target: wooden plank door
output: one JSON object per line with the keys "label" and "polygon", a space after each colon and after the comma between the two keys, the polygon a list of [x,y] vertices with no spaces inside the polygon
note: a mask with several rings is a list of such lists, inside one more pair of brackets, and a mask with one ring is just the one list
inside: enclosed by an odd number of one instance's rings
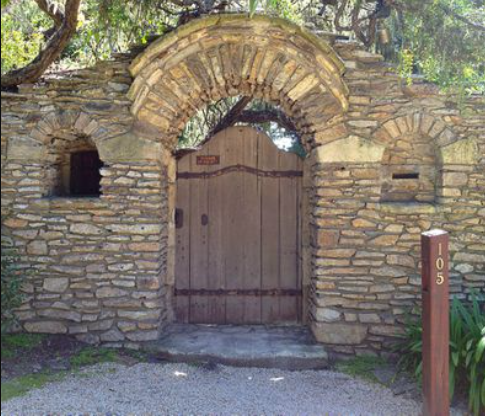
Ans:
{"label": "wooden plank door", "polygon": [[178,162],[176,283],[175,294],[176,314],[178,322],[213,324],[269,324],[298,323],[302,320],[301,243],[301,203],[303,162],[297,155],[280,151],[265,134],[248,127],[233,127],[218,134],[200,149],[185,156]]}

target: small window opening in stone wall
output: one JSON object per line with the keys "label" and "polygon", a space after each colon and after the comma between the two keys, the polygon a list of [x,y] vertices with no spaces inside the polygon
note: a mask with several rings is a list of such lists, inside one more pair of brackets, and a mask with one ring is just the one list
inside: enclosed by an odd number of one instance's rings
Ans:
{"label": "small window opening in stone wall", "polygon": [[383,175],[382,192],[382,200],[386,202],[434,202],[436,195],[436,188],[437,168],[435,151],[433,143],[429,137],[425,137],[418,135],[410,135],[399,138],[391,147],[387,149],[384,155],[382,175]]}
{"label": "small window opening in stone wall", "polygon": [[99,197],[101,194],[101,175],[100,171],[103,165],[96,147],[92,141],[87,137],[65,138],[60,137],[53,140],[49,150],[49,160],[50,166],[47,172],[48,196],[55,197]]}

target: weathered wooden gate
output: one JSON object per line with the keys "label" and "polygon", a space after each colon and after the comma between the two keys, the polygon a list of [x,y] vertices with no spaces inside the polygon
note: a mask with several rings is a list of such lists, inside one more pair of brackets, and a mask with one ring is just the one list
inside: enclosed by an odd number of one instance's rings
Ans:
{"label": "weathered wooden gate", "polygon": [[216,324],[279,324],[300,322],[302,317],[301,246],[301,210],[303,161],[295,154],[280,151],[265,134],[249,127],[233,127],[218,134],[200,149],[181,158],[178,163],[176,228],[177,237],[175,307],[178,322]]}

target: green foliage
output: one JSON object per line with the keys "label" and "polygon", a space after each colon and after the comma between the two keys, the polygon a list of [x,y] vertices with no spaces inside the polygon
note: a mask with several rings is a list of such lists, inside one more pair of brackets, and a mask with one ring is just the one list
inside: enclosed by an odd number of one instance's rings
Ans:
{"label": "green foliage", "polygon": [[401,77],[406,80],[408,85],[411,85],[413,81],[412,77],[414,68],[414,55],[412,51],[408,49],[401,50],[401,60],[399,70]]}
{"label": "green foliage", "polygon": [[70,358],[70,362],[73,368],[80,368],[102,363],[114,363],[119,361],[119,357],[117,352],[113,349],[97,348],[90,348],[85,348],[76,355]]}
{"label": "green foliage", "polygon": [[32,390],[41,388],[49,383],[62,381],[67,375],[67,373],[50,373],[46,373],[30,374],[31,375],[22,376],[9,381],[2,381],[1,394],[1,401],[2,403],[17,397],[21,397],[27,394]]}
{"label": "green foliage", "polygon": [[2,15],[1,22],[1,74],[20,68],[31,62],[38,54],[44,43],[43,27],[47,26],[48,22],[43,15],[39,13],[37,6],[33,5],[29,2],[23,2],[16,7],[18,14],[8,14]]}
{"label": "green foliage", "polygon": [[378,380],[374,374],[374,371],[378,368],[385,365],[387,363],[383,358],[370,356],[361,356],[363,357],[358,357],[345,361],[339,362],[337,365],[337,370],[345,374],[347,374],[353,377],[359,377],[377,384]]}
{"label": "green foliage", "polygon": [[160,10],[154,3],[149,1],[129,2],[122,0],[105,0],[101,2],[92,0],[85,0],[83,7],[80,26],[71,46],[66,52],[68,59],[75,63],[81,62],[89,64],[101,60],[109,59],[113,53],[124,52],[133,44],[142,44],[147,43],[148,38],[152,35],[165,33],[167,26],[175,24],[175,18]]}
{"label": "green foliage", "polygon": [[[168,25],[174,25],[177,19],[157,8],[154,1],[127,2],[123,0],[84,0],[80,11],[78,31],[68,47],[63,53],[59,68],[68,69],[91,65],[100,60],[110,59],[113,53],[126,52],[132,44],[144,44],[151,35],[163,33]],[[24,66],[33,60],[46,42],[45,33],[52,28],[52,22],[38,7],[33,1],[22,1],[11,5],[9,12],[2,15],[2,74],[14,69]]]}
{"label": "green foliage", "polygon": [[[485,312],[483,308],[484,297],[473,292],[471,305],[464,303],[458,299],[454,299],[450,313],[450,396],[453,397],[457,386],[466,386],[468,393],[470,408],[475,416],[485,409]],[[400,365],[411,372],[420,380],[422,376],[422,338],[423,334],[421,319],[408,319],[406,331],[401,340],[396,346],[396,350],[401,356]]]}
{"label": "green foliage", "polygon": [[[413,0],[397,0],[401,7],[394,8],[391,17],[381,23],[392,30],[393,42],[389,47],[388,58],[397,64],[403,77],[410,83],[412,73],[422,74],[429,80],[461,96],[476,92],[485,92],[485,32],[474,28],[467,21],[485,25],[485,8],[482,0],[435,0],[431,1]],[[146,43],[152,35],[164,33],[167,29],[175,27],[181,11],[190,11],[192,7],[179,7],[169,1],[163,2],[156,0],[128,1],[124,0],[83,0],[78,31],[70,45],[64,52],[60,64],[62,68],[82,67],[103,59],[109,59],[113,53],[127,51],[131,44]],[[34,1],[21,1],[9,5],[9,11],[2,16],[2,73],[23,66],[34,58],[39,50],[45,43],[44,33],[52,27],[52,22],[37,6]],[[336,32],[335,9],[331,7],[326,8],[323,16],[318,16],[322,3],[311,0],[246,0],[237,4],[231,1],[230,11],[245,11],[253,15],[257,12],[282,17],[302,25],[308,24],[320,30]],[[354,36],[350,29],[350,16],[353,8],[358,5],[363,7],[360,15],[364,20],[376,3],[359,0],[349,0],[339,26],[344,28],[338,33]],[[2,0],[2,8],[11,2]]]}
{"label": "green foliage", "polygon": [[46,337],[45,335],[33,334],[27,334],[22,333],[18,334],[2,334],[1,341],[1,356],[2,360],[15,358],[21,355],[29,352],[41,346],[44,341]]}
{"label": "green foliage", "polygon": [[427,80],[436,83],[451,92],[458,94],[477,92],[485,93],[485,32],[477,30],[450,13],[449,10],[472,21],[485,23],[485,8],[482,1],[458,0],[435,0],[431,2],[419,0],[409,0],[405,3],[409,10],[404,13],[395,13],[392,20],[394,31],[395,46],[399,52],[412,54],[415,72],[423,74]]}
{"label": "green foliage", "polygon": [[[455,389],[465,373],[469,388],[469,402],[470,408],[476,416],[480,413],[480,409],[485,411],[485,357],[484,353],[485,347],[485,313],[481,308],[478,298],[475,295],[471,306],[467,307],[455,299],[451,313],[451,360],[450,371],[452,395]],[[482,303],[485,299],[481,299]]]}
{"label": "green foliage", "polygon": [[406,319],[405,331],[400,340],[396,345],[395,349],[401,356],[399,363],[400,367],[412,372],[416,379],[421,380],[422,374],[422,359],[423,337],[423,330],[421,317],[418,319],[414,318],[409,314]]}
{"label": "green foliage", "polygon": [[1,260],[1,332],[3,333],[9,331],[16,321],[14,310],[22,304],[23,298],[21,290],[24,275],[18,267],[15,249],[4,242],[2,237]]}

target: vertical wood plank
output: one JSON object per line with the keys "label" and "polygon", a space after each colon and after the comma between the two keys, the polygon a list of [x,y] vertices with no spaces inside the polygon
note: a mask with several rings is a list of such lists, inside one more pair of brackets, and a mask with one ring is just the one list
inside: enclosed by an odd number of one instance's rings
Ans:
{"label": "vertical wood plank", "polygon": [[[222,177],[209,178],[209,196],[208,200],[209,218],[209,243],[208,266],[208,289],[217,290],[226,288],[225,277],[225,267],[224,260],[225,256],[224,245],[224,191],[223,187],[225,183]],[[215,296],[210,299],[211,308],[210,309],[211,315],[209,323],[222,324],[226,324],[226,301],[225,296]],[[208,154],[220,157],[221,164],[208,169],[208,171],[221,169],[226,164],[223,144],[227,134],[222,134],[207,144]]]}
{"label": "vertical wood plank", "polygon": [[[178,180],[177,185],[177,198],[176,207],[182,215],[183,221],[182,227],[176,228],[176,241],[175,286],[176,290],[185,289],[190,289],[190,228],[190,183],[186,180]],[[174,300],[175,312],[176,320],[179,322],[188,323],[190,319],[189,316],[189,297],[176,296]],[[190,157],[185,157],[178,161],[178,172],[186,172],[190,170]]]}
{"label": "vertical wood plank", "polygon": [[[190,253],[190,288],[196,290],[208,288],[208,236],[208,226],[203,224],[202,220],[203,216],[208,216],[208,179],[200,178],[202,179],[190,179],[191,206],[190,211],[191,222],[190,233],[191,246]],[[190,300],[190,320],[195,323],[204,323],[209,321],[210,317],[210,307],[208,299],[203,296],[193,296]],[[207,154],[207,149],[203,149],[191,155],[191,172],[198,172],[205,171],[205,167],[197,164],[197,156]]]}
{"label": "vertical wood plank", "polygon": [[[299,261],[298,257],[299,249],[298,234],[299,230],[298,221],[298,182],[299,178],[279,178],[280,206],[280,252],[279,256],[280,262],[280,287],[284,289],[300,289],[299,274]],[[300,314],[297,297],[280,297],[280,320],[289,323],[296,322]],[[280,171],[295,171],[299,170],[299,163],[296,155],[292,154],[282,154],[280,157]]]}
{"label": "vertical wood plank", "polygon": [[[279,258],[280,250],[280,222],[279,199],[279,179],[270,177],[265,177],[260,179],[262,189],[261,196],[261,215],[262,219],[261,226],[262,272],[262,289],[272,289],[280,287],[280,262]],[[259,165],[259,169],[263,171],[275,171],[279,170],[279,163],[280,153],[266,135],[261,135],[259,146],[260,152]],[[280,305],[278,297],[265,297],[263,300],[263,315],[262,320],[267,323],[278,323],[280,314]]]}
{"label": "vertical wood plank", "polygon": [[[242,210],[244,202],[243,192],[244,186],[244,180],[243,173],[239,172],[232,172],[223,176],[224,200],[224,254],[226,289],[236,291],[244,286],[243,264],[244,248],[241,240],[241,236],[244,232],[244,224]],[[227,129],[224,143],[225,163],[224,167],[237,165],[241,163],[241,153],[243,137],[239,134],[233,134],[234,129]],[[243,318],[245,307],[245,300],[240,296],[227,296],[226,301],[226,319],[228,323],[243,323]]]}
{"label": "vertical wood plank", "polygon": [[[258,175],[245,172],[243,175],[243,198],[242,211],[240,217],[242,234],[241,237],[241,243],[243,247],[243,260],[242,258],[244,282],[241,289],[260,290],[262,281],[261,272],[261,199]],[[233,133],[242,135],[243,139],[241,153],[242,161],[242,165],[254,169],[258,168],[259,133],[255,129],[240,128]],[[249,296],[245,301],[243,314],[248,322],[256,324],[261,323],[262,301],[261,296]]]}

